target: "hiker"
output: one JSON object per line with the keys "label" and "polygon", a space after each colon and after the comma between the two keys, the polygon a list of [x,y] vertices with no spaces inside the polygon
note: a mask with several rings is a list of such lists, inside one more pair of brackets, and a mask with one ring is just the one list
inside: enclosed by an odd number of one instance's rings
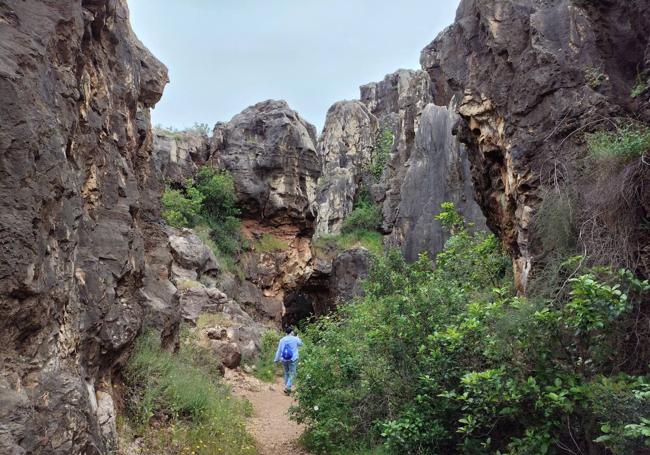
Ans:
{"label": "hiker", "polygon": [[282,362],[284,373],[284,393],[289,395],[291,392],[292,383],[296,373],[297,366],[299,355],[299,346],[303,346],[303,343],[299,337],[296,337],[292,327],[288,326],[285,330],[286,334],[279,342],[274,362]]}

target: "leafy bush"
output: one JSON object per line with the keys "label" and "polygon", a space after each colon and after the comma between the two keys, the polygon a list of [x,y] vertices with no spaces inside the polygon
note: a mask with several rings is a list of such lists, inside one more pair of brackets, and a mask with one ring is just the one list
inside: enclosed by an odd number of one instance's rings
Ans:
{"label": "leafy bush", "polygon": [[231,174],[226,171],[217,171],[209,166],[203,166],[199,170],[194,178],[194,183],[189,185],[189,188],[194,188],[203,196],[202,203],[202,213],[206,220],[211,224],[223,223],[227,219],[239,216],[240,212],[236,204],[236,196],[234,180]]}
{"label": "leafy bush", "polygon": [[255,375],[257,378],[266,382],[274,382],[276,378],[282,371],[281,366],[274,364],[274,359],[278,344],[282,335],[274,330],[267,330],[262,337],[262,345],[255,364]]}
{"label": "leafy bush", "polygon": [[586,135],[587,144],[591,155],[597,158],[618,158],[627,160],[642,156],[645,153],[650,149],[650,128],[645,125],[638,124],[626,123],[612,131],[600,131]]}
{"label": "leafy bush", "polygon": [[[470,232],[450,204],[438,218],[449,229],[455,231],[433,263],[425,256],[408,265],[396,250],[376,259],[365,286],[365,294],[352,305],[345,305],[305,330],[307,341],[297,379],[297,403],[292,416],[308,426],[303,440],[318,454],[380,446],[389,453],[428,453],[517,454],[588,453],[595,440],[612,448],[630,447],[638,451],[646,442],[647,421],[645,388],[648,359],[647,349],[642,355],[629,336],[634,332],[645,343],[650,335],[637,325],[640,305],[650,290],[649,282],[637,280],[630,272],[596,269],[570,279],[565,299],[552,301],[514,296],[507,259],[492,234]],[[595,403],[608,395],[619,405],[619,413],[609,415]],[[629,386],[606,386],[622,375]]]}
{"label": "leafy bush", "polygon": [[203,199],[203,195],[194,188],[190,188],[184,193],[181,191],[168,188],[164,192],[161,200],[163,207],[162,216],[169,225],[179,228],[184,227],[193,227],[200,221]]}
{"label": "leafy bush", "polygon": [[[221,258],[228,270],[237,270],[235,257],[245,246],[241,234],[240,212],[237,206],[235,189],[233,177],[226,171],[217,171],[209,166],[203,166],[197,173],[194,179],[186,181],[184,190],[166,188],[162,196],[163,217],[168,224],[178,228],[183,227],[196,228],[197,233],[213,250],[216,256]],[[207,236],[203,226],[208,226]]]}
{"label": "leafy bush", "polygon": [[[147,332],[139,339],[134,352],[126,368],[124,378],[130,397],[127,417],[139,427],[139,433],[144,434],[145,452],[158,453],[177,453],[190,450],[198,454],[230,453],[235,454],[256,454],[251,437],[246,433],[244,418],[250,411],[250,405],[232,397],[228,390],[218,382],[217,361],[208,350],[200,348],[185,335],[180,352],[173,354],[160,349],[155,332]],[[164,431],[162,425],[172,430]]]}
{"label": "leafy bush", "polygon": [[381,209],[378,205],[372,204],[365,204],[355,208],[345,219],[342,226],[341,231],[344,234],[352,233],[359,230],[372,231],[376,230],[381,224],[383,219]]}
{"label": "leafy bush", "polygon": [[192,128],[193,130],[203,134],[208,135],[210,132],[210,128],[208,124],[207,123],[203,123],[195,122]]}

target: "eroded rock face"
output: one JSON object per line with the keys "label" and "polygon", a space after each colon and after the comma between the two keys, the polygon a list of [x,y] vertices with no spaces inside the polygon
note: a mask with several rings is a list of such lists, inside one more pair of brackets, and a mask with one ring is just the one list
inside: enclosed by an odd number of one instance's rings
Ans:
{"label": "eroded rock face", "polygon": [[564,165],[584,155],[584,142],[577,132],[602,127],[603,118],[627,115],[634,111],[647,118],[649,112],[629,96],[638,72],[645,67],[648,53],[648,31],[650,27],[650,7],[646,1],[613,2],[583,2],[584,7],[570,0],[537,1],[498,1],[463,0],[459,6],[455,23],[423,50],[420,61],[432,80],[436,104],[447,105],[453,98],[464,121],[458,134],[467,145],[478,202],[487,216],[487,224],[500,237],[513,259],[518,288],[524,293],[535,255],[542,250],[529,227],[541,199],[540,185],[569,178]]}
{"label": "eroded rock face", "polygon": [[299,226],[306,231],[312,229],[315,216],[310,208],[315,198],[316,183],[321,172],[321,165],[316,150],[316,128],[304,120],[283,101],[268,100],[250,107],[234,117],[230,122],[217,124],[211,140],[210,161],[216,168],[227,169],[233,176],[240,206],[247,217],[275,226],[290,224]]}
{"label": "eroded rock face", "polygon": [[393,180],[394,184],[400,183],[395,192],[398,196],[393,225],[388,241],[401,247],[406,259],[412,261],[422,252],[433,254],[443,249],[448,234],[433,216],[440,212],[442,202],[451,201],[475,227],[485,229],[484,219],[479,207],[473,198],[474,194],[466,150],[453,134],[452,130],[458,119],[458,115],[444,107],[428,103],[421,112],[413,146],[406,162],[402,165],[401,178]]}
{"label": "eroded rock face", "polygon": [[141,327],[146,307],[141,291],[145,269],[145,253],[155,245],[145,243],[143,236],[155,239],[159,185],[152,162],[149,110],[159,99],[167,79],[166,70],[142,45],[130,30],[126,0],[98,0],[90,2],[6,1],[0,5],[0,220],[0,402],[0,452],[4,454],[43,453],[53,454],[104,453],[114,444],[114,418],[109,397],[112,378]]}
{"label": "eroded rock face", "polygon": [[209,156],[209,139],[207,135],[200,131],[192,129],[187,131],[171,132],[160,130],[154,130],[153,142],[154,154],[154,162],[158,172],[166,180],[182,186],[187,179],[193,177],[201,165],[205,164]]}
{"label": "eroded rock face", "polygon": [[[338,102],[330,108],[323,132],[319,141],[319,152],[323,158],[323,175],[319,182],[317,235],[339,232],[344,219],[353,209],[355,198],[361,186],[368,188],[375,202],[382,205],[383,217],[382,231],[387,234],[386,243],[401,248],[408,260],[415,260],[420,252],[436,253],[442,249],[447,235],[433,218],[440,210],[440,203],[447,201],[454,201],[464,215],[478,227],[485,226],[483,216],[473,199],[474,195],[465,150],[453,133],[456,116],[445,108],[433,106],[429,77],[423,70],[400,70],[386,76],[382,81],[361,86],[361,101]],[[368,172],[368,168],[378,147],[378,137],[386,132],[392,133],[393,143],[386,165],[379,180]]]}
{"label": "eroded rock face", "polygon": [[361,101],[342,101],[332,105],[328,111],[323,131],[318,141],[318,149],[323,166],[323,172],[318,184],[317,198],[315,206],[317,213],[316,235],[320,235],[339,232],[344,219],[352,210],[355,197],[363,176],[363,169],[370,164],[378,130],[378,120]]}

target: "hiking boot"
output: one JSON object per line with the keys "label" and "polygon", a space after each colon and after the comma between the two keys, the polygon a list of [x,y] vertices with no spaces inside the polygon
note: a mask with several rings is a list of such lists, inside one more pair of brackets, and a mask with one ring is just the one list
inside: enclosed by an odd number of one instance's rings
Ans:
{"label": "hiking boot", "polygon": [[285,388],[284,390],[284,394],[288,396],[291,395],[291,389],[289,389]]}

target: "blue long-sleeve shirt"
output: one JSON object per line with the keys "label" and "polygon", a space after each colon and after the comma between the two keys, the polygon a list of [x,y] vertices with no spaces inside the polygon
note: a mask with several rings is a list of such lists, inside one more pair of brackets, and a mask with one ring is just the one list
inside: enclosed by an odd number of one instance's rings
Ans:
{"label": "blue long-sleeve shirt", "polygon": [[282,338],[279,342],[274,361],[275,362],[283,361],[282,356],[282,352],[284,349],[285,345],[289,345],[292,351],[293,355],[291,361],[296,361],[299,357],[299,347],[303,345],[303,343],[299,337],[291,335],[287,335]]}

